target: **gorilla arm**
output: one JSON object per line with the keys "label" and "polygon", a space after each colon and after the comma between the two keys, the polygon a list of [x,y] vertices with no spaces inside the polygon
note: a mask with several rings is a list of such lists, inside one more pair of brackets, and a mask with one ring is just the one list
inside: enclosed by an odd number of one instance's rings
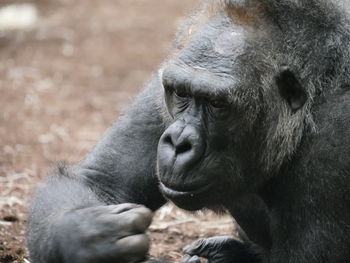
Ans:
{"label": "gorilla arm", "polygon": [[50,177],[46,183],[38,192],[32,203],[27,234],[28,245],[32,261],[37,263],[74,262],[114,262],[120,260],[124,262],[133,262],[142,260],[148,250],[148,242],[143,233],[150,223],[152,215],[150,210],[139,205],[127,204],[122,203],[133,203],[142,204],[154,210],[160,207],[165,201],[158,190],[156,175],[156,152],[158,140],[163,130],[163,122],[160,114],[161,102],[158,77],[154,77],[147,87],[135,100],[131,107],[127,111],[106,133],[102,139],[79,166],[71,168],[61,167]]}

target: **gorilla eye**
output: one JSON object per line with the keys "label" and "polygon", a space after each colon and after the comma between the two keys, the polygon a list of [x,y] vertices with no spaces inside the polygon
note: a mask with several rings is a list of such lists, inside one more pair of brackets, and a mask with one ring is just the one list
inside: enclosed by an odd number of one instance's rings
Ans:
{"label": "gorilla eye", "polygon": [[190,96],[185,92],[186,91],[181,90],[175,90],[174,92],[176,96],[182,98],[186,98]]}
{"label": "gorilla eye", "polygon": [[224,102],[219,100],[213,100],[215,101],[210,101],[211,106],[213,106],[215,108],[221,109],[227,107],[227,103]]}

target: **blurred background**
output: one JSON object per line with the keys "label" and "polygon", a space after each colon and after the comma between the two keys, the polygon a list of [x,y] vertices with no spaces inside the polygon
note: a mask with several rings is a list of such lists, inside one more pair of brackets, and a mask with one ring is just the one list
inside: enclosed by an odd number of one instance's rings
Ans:
{"label": "blurred background", "polygon": [[[0,0],[0,262],[28,262],[24,236],[28,202],[47,172],[58,162],[74,163],[80,160],[101,136],[104,131],[118,116],[150,77],[151,73],[166,56],[171,47],[171,42],[183,17],[190,14],[198,4],[199,0],[36,0],[30,1]],[[187,214],[169,205],[158,211],[150,229],[152,242],[151,255],[177,261],[181,255],[181,248],[198,238],[226,233],[233,231],[231,220],[226,217],[218,217],[210,213]]]}

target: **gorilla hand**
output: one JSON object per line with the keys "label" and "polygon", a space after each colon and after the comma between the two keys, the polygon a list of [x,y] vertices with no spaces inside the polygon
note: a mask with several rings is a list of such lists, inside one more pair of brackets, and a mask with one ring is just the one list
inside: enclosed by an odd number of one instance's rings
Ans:
{"label": "gorilla hand", "polygon": [[57,221],[54,228],[52,228],[55,233],[51,233],[54,237],[54,243],[51,247],[52,251],[49,258],[60,258],[59,262],[79,263],[98,262],[102,263],[113,262],[120,262],[131,263],[143,261],[146,257],[149,247],[149,242],[147,237],[144,232],[150,225],[152,218],[152,212],[145,207],[134,204],[121,204],[119,205],[99,206],[80,209],[69,212]]}
{"label": "gorilla hand", "polygon": [[230,236],[221,236],[205,239],[201,239],[190,245],[184,248],[184,252],[187,256],[182,263],[201,263],[199,256],[207,259],[209,263],[237,263],[235,262],[243,263],[248,262],[255,263],[261,262],[261,253],[260,249],[253,244],[249,242],[243,242]]}

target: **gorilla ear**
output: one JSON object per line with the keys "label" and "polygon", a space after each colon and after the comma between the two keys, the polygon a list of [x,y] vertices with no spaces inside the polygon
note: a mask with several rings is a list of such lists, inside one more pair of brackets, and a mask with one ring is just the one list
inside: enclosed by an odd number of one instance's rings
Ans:
{"label": "gorilla ear", "polygon": [[307,99],[307,95],[305,90],[293,73],[287,66],[282,66],[280,71],[278,75],[276,77],[276,81],[279,91],[280,94],[288,103],[293,112],[295,112],[302,107],[305,103]]}

